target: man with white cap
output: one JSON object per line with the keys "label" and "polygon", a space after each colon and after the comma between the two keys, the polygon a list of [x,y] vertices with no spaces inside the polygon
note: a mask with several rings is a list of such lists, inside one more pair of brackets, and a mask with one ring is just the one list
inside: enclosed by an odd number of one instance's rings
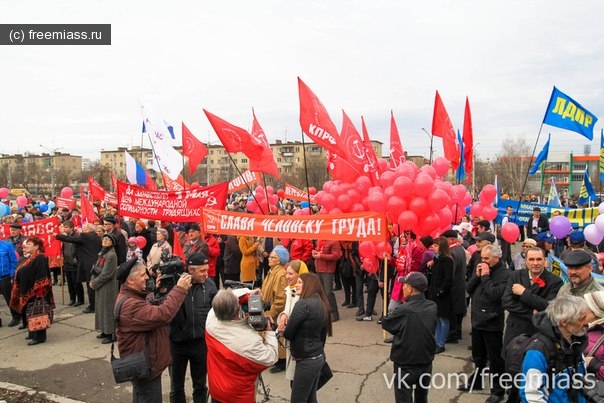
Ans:
{"label": "man with white cap", "polygon": [[512,258],[513,266],[513,270],[520,270],[526,268],[525,262],[526,258],[526,254],[529,248],[536,247],[538,243],[534,239],[530,238],[526,238],[522,244],[522,250],[514,255]]}
{"label": "man with white cap", "polygon": [[564,295],[572,295],[582,297],[586,294],[592,292],[604,290],[604,287],[597,282],[591,274],[592,270],[591,261],[591,256],[586,252],[582,250],[574,250],[567,253],[564,258],[563,261],[566,266],[570,282],[562,286],[557,296]]}

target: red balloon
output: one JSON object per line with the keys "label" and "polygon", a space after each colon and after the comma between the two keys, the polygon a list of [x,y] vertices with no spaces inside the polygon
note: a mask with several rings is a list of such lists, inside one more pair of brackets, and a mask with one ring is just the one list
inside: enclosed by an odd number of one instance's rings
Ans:
{"label": "red balloon", "polygon": [[433,189],[434,181],[429,175],[425,174],[419,174],[415,179],[414,184],[414,188],[416,195],[423,197],[428,197],[431,193]]}
{"label": "red balloon", "polygon": [[327,193],[323,195],[321,202],[322,206],[323,206],[329,210],[333,209],[336,205],[337,204],[337,200],[334,195],[330,194],[331,193]]}
{"label": "red balloon", "polygon": [[192,182],[190,186],[192,190],[193,189],[200,187],[200,184],[197,182],[193,182],[193,184]]}
{"label": "red balloon", "polygon": [[328,181],[324,183],[322,189],[323,190],[326,192],[329,192],[331,188],[334,184],[334,182],[332,181]]}
{"label": "red balloon", "polygon": [[352,206],[352,201],[350,197],[347,193],[343,194],[342,194],[337,197],[337,204],[340,209],[344,212],[348,212]]}
{"label": "red balloon", "polygon": [[371,179],[366,176],[360,176],[355,180],[356,185],[357,186],[355,186],[358,191],[360,195],[365,195],[367,194],[370,187],[372,186]]}
{"label": "red balloon", "polygon": [[417,167],[407,163],[407,162],[411,162],[410,161],[406,161],[406,162],[400,165],[396,168],[396,171],[399,175],[399,177],[402,176],[409,178],[411,181],[415,178],[417,169]]}
{"label": "red balloon", "polygon": [[264,187],[259,185],[259,186],[256,187],[254,191],[255,194],[264,194]]}
{"label": "red balloon", "polygon": [[383,193],[377,191],[368,195],[366,200],[368,209],[371,211],[378,212],[385,212],[386,208],[386,202]]}
{"label": "red balloon", "polygon": [[420,168],[420,172],[429,175],[432,179],[436,179],[437,177],[438,176],[436,171],[432,166],[428,165],[425,165]]}
{"label": "red balloon", "polygon": [[353,204],[360,203],[361,201],[361,195],[354,189],[349,189],[348,191],[347,189],[347,193],[353,203]]}
{"label": "red balloon", "polygon": [[[428,212],[428,208],[426,199],[422,197],[414,197],[409,203],[408,208],[420,219],[424,217]],[[411,228],[407,228],[405,229],[409,229]]]}
{"label": "red balloon", "polygon": [[403,199],[397,196],[393,196],[388,199],[387,204],[387,211],[391,213],[393,217],[394,217],[398,218],[401,213],[406,210],[407,210],[407,202]]}
{"label": "red balloon", "polygon": [[364,212],[366,211],[365,206],[361,203],[354,203],[354,204],[351,209],[350,212]]}
{"label": "red balloon", "polygon": [[71,198],[73,195],[73,190],[69,187],[64,187],[61,191],[61,197],[67,198]]}
{"label": "red balloon", "polygon": [[432,166],[435,170],[438,176],[440,177],[444,177],[449,170],[450,166],[450,161],[443,157],[438,157],[432,162]]}
{"label": "red balloon", "polygon": [[253,200],[246,202],[246,210],[249,211],[254,211],[258,210],[258,204]]}
{"label": "red balloon", "polygon": [[391,185],[384,189],[384,191],[383,191],[385,199],[388,200],[392,197],[394,197],[397,193],[393,185]]}
{"label": "red balloon", "polygon": [[505,224],[504,224],[501,229],[501,237],[509,243],[513,243],[517,241],[520,234],[520,231],[518,226],[514,223],[509,222]]}
{"label": "red balloon", "polygon": [[428,197],[428,203],[430,207],[433,211],[437,211],[443,208],[448,205],[449,201],[449,197],[445,191],[440,189],[435,189]]}
{"label": "red balloon", "polygon": [[332,194],[337,199],[344,191],[343,187],[339,184],[335,184],[330,188],[329,193]]}
{"label": "red balloon", "polygon": [[413,190],[413,182],[409,177],[405,176],[399,176],[394,180],[393,185],[394,190],[395,188],[396,195],[402,198],[406,198],[412,194]]}
{"label": "red balloon", "polygon": [[368,241],[363,241],[359,243],[359,255],[363,258],[376,256],[376,252],[375,243]]}
{"label": "red balloon", "polygon": [[269,196],[273,194],[274,194],[274,188],[270,185],[266,187],[266,191]]}
{"label": "red balloon", "polygon": [[371,274],[374,274],[378,272],[379,266],[377,259],[377,258],[373,257],[375,258],[363,258],[362,261],[362,266],[364,270]]}
{"label": "red balloon", "polygon": [[418,221],[418,216],[413,212],[408,210],[402,212],[399,216],[397,222],[401,231],[409,230],[413,230],[416,228]]}
{"label": "red balloon", "polygon": [[441,209],[438,213],[439,217],[439,226],[441,227],[445,227],[450,228],[450,225],[453,221],[453,214],[451,210],[447,207]]}
{"label": "red balloon", "polygon": [[497,217],[497,208],[494,207],[489,205],[490,206],[485,206],[482,210],[482,217],[485,219],[490,221],[493,220]]}
{"label": "red balloon", "polygon": [[470,214],[474,217],[478,217],[483,215],[483,209],[482,205],[478,202],[474,202],[471,206],[470,210]]}
{"label": "red balloon", "polygon": [[145,247],[147,243],[147,241],[145,237],[143,236],[137,236],[136,239],[136,243],[137,247],[141,249]]}
{"label": "red balloon", "polygon": [[450,191],[450,194],[452,201],[459,202],[463,200],[465,196],[466,190],[465,186],[461,185],[453,185]]}
{"label": "red balloon", "polygon": [[274,193],[269,195],[269,204],[274,205],[278,202],[279,198],[280,197],[276,194]]}
{"label": "red balloon", "polygon": [[9,189],[7,188],[0,188],[0,198],[7,198],[9,194]]}
{"label": "red balloon", "polygon": [[336,207],[335,207],[329,211],[329,214],[342,214],[343,212],[340,208]]}
{"label": "red balloon", "polygon": [[485,185],[480,193],[480,200],[488,204],[490,204],[494,202],[497,195],[497,190],[495,186],[491,184],[486,184],[488,185]]}
{"label": "red balloon", "polygon": [[308,193],[311,195],[315,195],[317,193],[317,189],[315,187],[311,187],[308,189]]}
{"label": "red balloon", "polygon": [[419,227],[417,234],[422,236],[430,234],[432,231],[436,230],[439,226],[440,218],[437,214],[433,213],[428,215],[422,220],[420,220]]}
{"label": "red balloon", "polygon": [[[279,198],[283,199],[285,195],[285,193],[284,189],[278,189],[277,194]],[[315,191],[316,193],[316,188]]]}
{"label": "red balloon", "polygon": [[26,196],[21,195],[16,198],[16,200],[18,207],[22,207],[26,206],[28,201]]}
{"label": "red balloon", "polygon": [[380,185],[384,188],[385,188],[392,185],[396,177],[396,176],[395,172],[387,170],[387,171],[383,172],[380,177],[379,180]]}
{"label": "red balloon", "polygon": [[385,241],[380,242],[376,243],[376,253],[377,257],[381,259],[383,258],[385,253],[389,255],[392,255],[392,247],[390,243]]}

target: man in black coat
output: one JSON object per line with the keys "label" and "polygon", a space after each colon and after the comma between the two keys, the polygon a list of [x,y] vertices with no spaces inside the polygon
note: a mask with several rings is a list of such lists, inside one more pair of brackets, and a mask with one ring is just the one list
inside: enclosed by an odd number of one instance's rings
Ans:
{"label": "man in black coat", "polygon": [[504,325],[504,310],[502,306],[502,299],[509,276],[509,270],[505,268],[501,259],[502,252],[498,245],[487,245],[481,250],[482,263],[476,266],[476,270],[467,285],[467,289],[472,298],[471,320],[472,326],[472,354],[475,365],[475,371],[470,377],[469,383],[458,388],[463,391],[479,390],[483,388],[484,374],[487,361],[490,361],[489,372],[492,380],[491,394],[485,403],[497,403],[504,399],[505,390],[499,382],[499,377],[504,371],[504,362],[501,354],[502,350],[502,340]]}
{"label": "man in black coat", "polygon": [[[534,334],[538,330],[533,323],[533,316],[535,311],[540,312],[546,309],[549,302],[556,297],[560,288],[563,284],[561,278],[545,269],[545,258],[544,251],[537,247],[532,247],[526,251],[526,260],[527,269],[516,270],[511,272],[502,299],[503,308],[508,311],[503,342],[503,357],[510,340],[522,334]],[[518,390],[513,385],[508,391],[508,402],[519,402]]]}
{"label": "man in black coat", "polygon": [[117,219],[113,216],[108,215],[103,218],[103,224],[105,231],[111,233],[116,237],[116,241],[115,248],[119,265],[126,261],[127,253],[128,248],[126,239],[124,235],[117,226]]}
{"label": "man in black coat", "polygon": [[191,276],[192,286],[187,293],[183,303],[170,325],[170,346],[172,361],[170,372],[171,381],[170,402],[179,403],[186,403],[185,391],[184,387],[187,365],[190,365],[191,378],[193,385],[193,403],[202,403],[206,401],[207,349],[205,338],[205,325],[208,313],[212,307],[212,301],[217,292],[217,288],[213,281],[208,278],[208,258],[203,254],[198,252],[191,255],[187,261],[187,269]]}
{"label": "man in black coat", "polygon": [[527,229],[527,237],[530,238],[535,239],[537,235],[542,232],[546,232],[549,231],[549,223],[546,217],[541,215],[541,209],[538,207],[533,207],[533,217],[528,220]]}
{"label": "man in black coat", "polygon": [[455,230],[448,230],[441,235],[448,239],[450,252],[454,262],[453,282],[450,290],[452,303],[450,320],[449,321],[449,336],[446,343],[457,343],[462,337],[462,324],[463,318],[466,314],[467,310],[466,297],[466,268],[467,264],[465,248],[460,244],[459,235]]}
{"label": "man in black coat", "polygon": [[394,335],[391,349],[390,358],[394,367],[394,375],[391,379],[396,402],[409,402],[413,401],[417,403],[427,402],[428,389],[431,382],[432,364],[435,353],[435,333],[437,318],[437,307],[434,302],[426,299],[424,294],[428,286],[427,278],[420,272],[412,272],[400,279],[403,283],[402,291],[405,297],[405,302],[395,308],[393,312],[383,318],[382,328]]}
{"label": "man in black coat", "polygon": [[77,269],[76,282],[81,283],[86,283],[87,287],[87,291],[89,306],[83,310],[83,313],[94,313],[95,309],[95,291],[89,285],[91,278],[91,268],[95,263],[102,247],[101,242],[101,238],[95,231],[95,225],[88,223],[83,225],[83,232],[79,235],[74,235],[70,236],[61,234],[56,235],[57,239],[63,242],[69,242],[77,245],[76,255],[77,257]]}

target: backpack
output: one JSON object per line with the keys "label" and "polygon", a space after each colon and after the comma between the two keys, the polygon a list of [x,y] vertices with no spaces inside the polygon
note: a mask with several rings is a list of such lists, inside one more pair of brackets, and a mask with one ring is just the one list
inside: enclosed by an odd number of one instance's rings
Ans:
{"label": "backpack", "polygon": [[542,334],[538,332],[532,335],[530,334],[524,333],[512,339],[505,349],[504,357],[505,363],[505,371],[513,376],[522,372],[522,365],[526,351],[530,343],[537,340],[543,343],[548,354],[547,360],[548,362],[548,369],[553,373],[555,366],[556,348],[550,339]]}

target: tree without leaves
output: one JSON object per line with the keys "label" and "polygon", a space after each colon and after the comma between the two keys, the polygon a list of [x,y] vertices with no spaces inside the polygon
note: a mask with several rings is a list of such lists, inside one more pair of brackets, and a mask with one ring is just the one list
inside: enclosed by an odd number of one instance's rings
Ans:
{"label": "tree without leaves", "polygon": [[494,164],[494,168],[495,172],[498,176],[499,185],[502,191],[515,198],[526,190],[523,189],[531,161],[531,148],[523,137],[519,136],[515,138],[507,137],[502,144],[502,150]]}

